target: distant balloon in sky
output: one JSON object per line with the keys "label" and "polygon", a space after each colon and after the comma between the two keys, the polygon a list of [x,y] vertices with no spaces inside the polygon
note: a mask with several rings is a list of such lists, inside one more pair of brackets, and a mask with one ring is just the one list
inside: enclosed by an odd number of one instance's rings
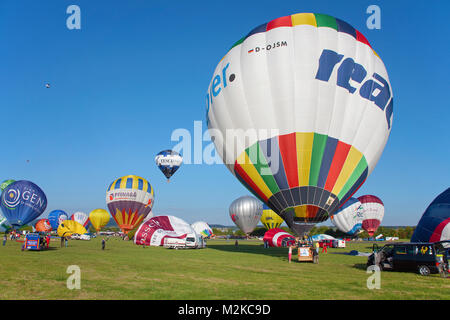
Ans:
{"label": "distant balloon in sky", "polygon": [[35,228],[37,232],[48,232],[52,231],[52,228],[48,219],[39,219],[35,225]]}
{"label": "distant balloon in sky", "polygon": [[9,179],[7,180],[5,180],[1,182],[0,187],[0,193],[8,186],[12,183],[16,181],[15,180]]}
{"label": "distant balloon in sky", "polygon": [[127,234],[142,222],[152,209],[154,198],[154,191],[149,182],[145,179],[135,175],[128,175],[117,179],[111,183],[106,192],[106,202],[111,215],[123,232]]}
{"label": "distant balloon in sky", "polygon": [[366,38],[360,32],[344,21],[324,14],[300,13],[278,18],[255,28],[238,40],[218,63],[206,93],[206,115],[209,132],[218,153],[228,168],[244,186],[285,220],[289,227],[301,236],[309,231],[315,224],[326,220],[359,189],[375,167],[387,142],[392,127],[393,111],[393,93],[385,66]]}
{"label": "distant balloon in sky", "polygon": [[83,234],[87,233],[87,230],[79,223],[73,220],[64,220],[59,226],[57,230],[57,234],[61,237],[72,236],[70,235],[77,234]]}
{"label": "distant balloon in sky", "polygon": [[249,196],[242,196],[232,202],[229,208],[229,212],[230,216],[233,221],[239,228],[243,232],[248,235],[250,233],[254,230],[262,215],[263,208],[262,207],[262,203],[257,199],[253,197]]}
{"label": "distant balloon in sky", "polygon": [[435,242],[445,240],[450,240],[450,187],[434,199],[432,203],[430,204],[421,218],[415,230],[411,239],[411,242]]}
{"label": "distant balloon in sky", "polygon": [[88,229],[89,219],[89,215],[83,212],[75,212],[70,218],[70,219],[79,223],[84,227],[87,229]]}
{"label": "distant balloon in sky", "polygon": [[165,150],[158,153],[155,158],[155,162],[158,167],[163,173],[166,177],[169,182],[170,177],[178,170],[182,163],[182,159],[181,155],[177,152],[172,150]]}
{"label": "distant balloon in sky", "polygon": [[3,191],[1,197],[1,207],[3,214],[7,219],[11,226],[15,228],[20,227],[27,224],[41,215],[45,210],[47,206],[47,199],[45,194],[41,189],[41,188],[32,182],[24,180],[19,180],[8,185]]}
{"label": "distant balloon in sky", "polygon": [[197,221],[192,224],[191,225],[195,232],[201,235],[202,237],[207,238],[214,234],[210,226],[205,222],[201,221]]}
{"label": "distant balloon in sky", "polygon": [[48,83],[46,83],[45,86],[46,88],[50,88],[50,84]]}
{"label": "distant balloon in sky", "polygon": [[170,215],[168,216],[159,216],[153,217],[140,225],[134,236],[134,243],[138,245],[153,246],[160,246],[164,245],[164,240],[168,238],[185,239],[190,234],[194,234],[195,232],[189,224],[181,219]]}
{"label": "distant balloon in sky", "polygon": [[281,217],[277,214],[265,204],[263,204],[263,211],[262,215],[260,219],[262,223],[267,230],[275,228],[279,228],[280,226],[284,221]]}
{"label": "distant balloon in sky", "polygon": [[369,236],[373,236],[376,231],[380,225],[382,220],[384,216],[384,205],[380,198],[373,195],[364,195],[357,198],[360,201],[363,208],[363,215],[362,228],[368,232]]}
{"label": "distant balloon in sky", "polygon": [[110,215],[106,210],[102,209],[95,209],[89,213],[89,219],[96,231],[99,232],[101,228],[108,224],[108,223],[110,219]]}
{"label": "distant balloon in sky", "polygon": [[296,244],[296,241],[295,237],[282,229],[278,228],[273,228],[265,232],[263,239],[263,241],[267,242],[270,247],[286,247],[291,246]]}
{"label": "distant balloon in sky", "polygon": [[62,210],[52,210],[48,215],[48,219],[53,230],[57,230],[60,223],[65,220],[68,220],[69,218],[68,214]]}
{"label": "distant balloon in sky", "polygon": [[362,227],[362,223],[364,218],[364,211],[363,207],[361,203],[358,199],[352,197],[336,212],[330,218],[332,222],[340,231],[352,236],[356,235],[360,231]]}

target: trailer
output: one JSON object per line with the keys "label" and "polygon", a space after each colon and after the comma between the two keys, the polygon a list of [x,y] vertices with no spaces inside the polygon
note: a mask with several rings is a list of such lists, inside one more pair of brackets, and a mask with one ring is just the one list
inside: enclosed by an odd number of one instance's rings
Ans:
{"label": "trailer", "polygon": [[46,240],[44,236],[38,233],[30,233],[25,236],[25,240],[23,246],[22,245],[22,250],[28,250],[39,251],[43,250],[47,248],[47,244]]}

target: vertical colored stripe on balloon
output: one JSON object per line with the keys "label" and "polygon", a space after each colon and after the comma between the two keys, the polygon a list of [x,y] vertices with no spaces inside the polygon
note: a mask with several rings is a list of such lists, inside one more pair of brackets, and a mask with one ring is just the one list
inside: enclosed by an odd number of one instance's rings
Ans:
{"label": "vertical colored stripe on balloon", "polygon": [[298,13],[300,14],[295,14],[291,16],[292,24],[293,26],[300,25],[310,25],[316,27],[317,27],[317,24],[315,16],[313,13]]}
{"label": "vertical colored stripe on balloon", "polygon": [[324,150],[322,158],[321,166],[317,183],[317,187],[324,188],[326,183],[328,174],[334,157],[335,152],[338,142],[338,140],[334,138],[328,136]]}
{"label": "vertical colored stripe on balloon", "polygon": [[122,180],[120,177],[119,179],[117,179],[115,184],[114,189],[120,189],[121,184]]}
{"label": "vertical colored stripe on balloon", "polygon": [[327,177],[327,181],[325,185],[325,189],[331,192],[340,173],[348,154],[349,150],[351,146],[348,144],[339,141],[336,148],[331,166],[330,167],[329,172]]}
{"label": "vertical colored stripe on balloon", "polygon": [[144,183],[142,179],[138,179],[138,190],[143,190]]}
{"label": "vertical colored stripe on balloon", "polygon": [[116,211],[114,217],[116,221],[116,222],[120,227],[123,224],[122,213],[119,209],[116,208]]}
{"label": "vertical colored stripe on balloon", "polygon": [[264,202],[268,201],[268,198],[251,179],[244,170],[239,163],[235,162],[234,170],[236,174],[236,176],[244,185],[249,190]]}
{"label": "vertical colored stripe on balloon", "polygon": [[295,214],[296,217],[301,218],[306,218],[307,216],[307,206],[305,205],[301,206],[298,206],[294,208]]}
{"label": "vertical colored stripe on balloon", "polygon": [[338,30],[337,23],[335,18],[331,16],[323,14],[314,14],[316,18],[317,23],[317,27],[327,27],[335,29],[336,31]]}
{"label": "vertical colored stripe on balloon", "polygon": [[336,18],[337,27],[338,32],[341,32],[346,33],[350,35],[354,38],[356,39],[356,29],[355,29],[350,25],[346,22],[342,20]]}
{"label": "vertical colored stripe on balloon", "polygon": [[346,199],[346,195],[352,188],[367,168],[367,163],[364,157],[362,157],[354,170],[351,175],[347,180],[347,181],[344,186],[341,190],[337,195],[340,201],[341,200]]}
{"label": "vertical colored stripe on balloon", "polygon": [[305,186],[309,185],[309,179],[311,163],[312,149],[313,145],[314,133],[296,133],[297,155],[297,162],[299,182],[299,186]]}
{"label": "vertical colored stripe on balloon", "polygon": [[316,186],[318,181],[322,159],[324,153],[325,145],[326,147],[327,136],[322,134],[314,133],[313,144],[311,159],[310,175],[309,180],[309,185]]}
{"label": "vertical colored stripe on balloon", "polygon": [[280,190],[289,189],[289,187],[279,147],[278,142],[278,137],[275,137],[259,142],[261,150],[263,153],[266,159],[268,159],[269,164],[268,164],[272,172],[274,178]]}
{"label": "vertical colored stripe on balloon", "polygon": [[348,154],[344,164],[342,168],[338,178],[333,188],[332,193],[336,195],[339,194],[344,187],[346,183],[356,168],[362,157],[362,153],[352,146]]}
{"label": "vertical colored stripe on balloon", "polygon": [[280,191],[276,182],[267,163],[267,161],[262,152],[259,143],[254,143],[251,147],[246,149],[246,152],[250,160],[253,164],[256,170],[264,181],[270,190],[272,194],[276,193]]}
{"label": "vertical colored stripe on balloon", "polygon": [[296,136],[295,132],[293,133],[279,136],[278,140],[280,151],[288,182],[290,188],[297,187],[298,185],[298,172],[297,163],[296,140]]}
{"label": "vertical colored stripe on balloon", "polygon": [[292,21],[291,16],[285,16],[273,20],[268,23],[266,29],[266,31],[268,31],[275,28],[282,27],[291,27],[292,25]]}
{"label": "vertical colored stripe on balloon", "polygon": [[133,187],[133,178],[130,178],[130,177],[126,179],[126,188],[128,189],[132,189]]}
{"label": "vertical colored stripe on balloon", "polygon": [[263,180],[254,166],[251,162],[246,152],[245,151],[241,153],[241,155],[237,158],[236,162],[243,170],[255,185],[260,189],[267,199],[271,197],[272,193]]}

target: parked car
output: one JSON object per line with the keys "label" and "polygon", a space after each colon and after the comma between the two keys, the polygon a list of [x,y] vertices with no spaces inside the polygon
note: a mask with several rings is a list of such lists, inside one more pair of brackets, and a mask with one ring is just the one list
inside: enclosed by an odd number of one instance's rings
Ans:
{"label": "parked car", "polygon": [[373,246],[373,252],[368,258],[367,266],[377,265],[381,270],[404,271],[415,271],[425,276],[431,273],[436,273],[440,272],[440,266],[446,273],[450,272],[448,260],[449,260],[450,240],[432,243],[389,243],[380,248],[375,243]]}

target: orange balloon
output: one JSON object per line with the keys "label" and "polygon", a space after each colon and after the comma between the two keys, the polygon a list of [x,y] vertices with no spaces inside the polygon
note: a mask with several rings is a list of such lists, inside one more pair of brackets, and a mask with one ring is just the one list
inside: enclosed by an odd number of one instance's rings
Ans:
{"label": "orange balloon", "polygon": [[39,219],[35,226],[36,231],[41,232],[48,232],[52,231],[52,228],[48,219]]}

